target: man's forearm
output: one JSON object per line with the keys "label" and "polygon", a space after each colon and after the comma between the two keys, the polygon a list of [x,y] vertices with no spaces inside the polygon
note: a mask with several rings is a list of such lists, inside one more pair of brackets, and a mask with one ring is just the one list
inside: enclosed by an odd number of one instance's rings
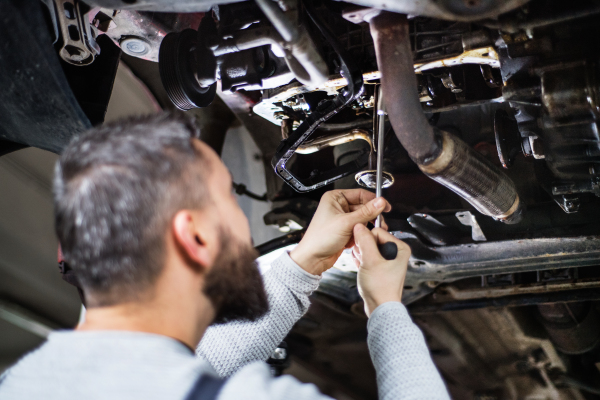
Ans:
{"label": "man's forearm", "polygon": [[377,374],[377,380],[380,400],[416,399],[441,400],[450,398],[438,371],[433,363],[422,333],[419,329],[411,320],[405,307],[400,302],[388,302],[377,307],[369,319],[368,326],[369,335],[368,340],[369,349]]}
{"label": "man's forearm", "polygon": [[258,360],[266,361],[274,350],[286,336],[296,322],[307,310],[310,304],[308,296],[317,288],[320,277],[308,273],[295,264],[286,253],[273,262],[271,269],[262,276],[269,299],[269,312],[260,320],[253,322],[236,322],[210,327],[202,339],[197,350],[197,354],[208,361],[221,377],[229,376],[243,366]]}

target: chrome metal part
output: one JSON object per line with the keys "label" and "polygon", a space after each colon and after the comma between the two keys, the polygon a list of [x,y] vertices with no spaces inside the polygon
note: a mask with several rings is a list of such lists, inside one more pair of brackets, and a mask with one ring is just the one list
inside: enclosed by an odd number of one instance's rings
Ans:
{"label": "chrome metal part", "polygon": [[287,351],[285,348],[281,348],[279,347],[275,349],[271,355],[271,358],[279,360],[282,360],[286,358],[287,356]]}
{"label": "chrome metal part", "polygon": [[[355,179],[357,183],[366,188],[372,189],[376,189],[376,180],[377,170],[366,170],[358,172],[355,176]],[[382,183],[382,188],[385,189],[393,185],[394,181],[394,177],[389,173],[384,171],[382,175],[383,180]]]}
{"label": "chrome metal part", "polygon": [[485,241],[487,240],[484,234],[475,217],[471,212],[467,211],[461,211],[456,213],[456,217],[462,224],[467,226],[471,226],[472,230],[472,239],[475,241]]}
{"label": "chrome metal part", "polygon": [[364,140],[372,147],[371,137],[367,131],[363,129],[354,129],[347,132],[343,132],[305,142],[296,149],[296,153],[301,154],[311,154],[319,151],[325,148],[336,146],[358,140]]}
{"label": "chrome metal part", "polygon": [[70,64],[74,65],[83,66],[91,64],[96,56],[100,53],[100,48],[96,42],[88,19],[81,2],[78,0],[55,0],[56,13],[62,42],[59,54],[62,59]]}
{"label": "chrome metal part", "polygon": [[[381,85],[378,89],[379,91],[377,105],[377,111],[376,115],[377,121],[377,149],[376,158],[377,156],[376,165],[376,197],[382,197],[382,188],[384,180],[383,175],[383,162],[384,150],[385,128],[385,106],[383,100],[383,96],[381,92]],[[382,217],[380,213],[375,220],[375,227],[377,228],[381,227],[381,221]]]}

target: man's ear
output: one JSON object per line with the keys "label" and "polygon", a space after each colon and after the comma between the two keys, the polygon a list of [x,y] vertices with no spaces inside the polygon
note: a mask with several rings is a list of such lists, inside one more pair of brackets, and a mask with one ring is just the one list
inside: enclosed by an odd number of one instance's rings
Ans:
{"label": "man's ear", "polygon": [[173,219],[172,226],[175,241],[185,254],[186,257],[190,260],[204,268],[209,268],[212,263],[212,258],[210,250],[206,242],[206,238],[203,236],[201,227],[199,223],[198,216],[193,215],[189,210],[179,210]]}

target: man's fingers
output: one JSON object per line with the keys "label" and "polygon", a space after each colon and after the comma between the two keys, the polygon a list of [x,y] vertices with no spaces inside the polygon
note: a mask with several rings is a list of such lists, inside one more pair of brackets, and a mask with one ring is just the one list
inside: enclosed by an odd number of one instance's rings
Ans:
{"label": "man's fingers", "polygon": [[375,228],[371,231],[377,243],[381,245],[391,241],[396,243],[398,247],[398,255],[405,254],[407,258],[410,257],[411,251],[410,247],[404,242],[398,239],[386,230],[381,228]]}
{"label": "man's fingers", "polygon": [[352,255],[353,261],[354,261],[357,268],[360,268],[361,260],[360,249],[359,251],[358,246],[354,246],[352,249]]}
{"label": "man's fingers", "polygon": [[385,230],[381,228],[374,228],[371,232],[375,238],[378,244],[383,244],[390,241],[398,241],[398,239],[396,238],[386,230]]}
{"label": "man's fingers", "polygon": [[353,236],[347,243],[345,246],[345,249],[349,249],[354,247],[355,246],[355,242]]}
{"label": "man's fingers", "polygon": [[376,238],[369,229],[361,224],[356,224],[353,231],[354,235],[354,240],[362,258],[372,259],[376,257],[382,258],[377,247],[377,242]]}
{"label": "man's fingers", "polygon": [[370,201],[366,204],[352,212],[348,213],[345,217],[349,225],[353,226],[359,223],[364,224],[375,219],[376,217],[390,207],[389,203],[385,199],[381,198],[377,198]]}
{"label": "man's fingers", "polygon": [[[388,231],[388,226],[386,222],[385,223],[385,219],[382,215],[381,222],[381,228],[387,231]],[[374,227],[375,225],[376,219],[370,221],[373,225]]]}
{"label": "man's fingers", "polygon": [[345,190],[340,190],[340,192],[347,200],[349,205],[363,205],[375,198],[375,193],[368,191],[364,189],[349,189]]}

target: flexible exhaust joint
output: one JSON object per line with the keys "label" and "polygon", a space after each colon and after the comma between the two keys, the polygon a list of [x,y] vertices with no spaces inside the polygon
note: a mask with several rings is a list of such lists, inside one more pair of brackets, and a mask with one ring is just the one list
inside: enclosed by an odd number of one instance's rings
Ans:
{"label": "flexible exhaust joint", "polygon": [[408,22],[404,15],[387,12],[382,12],[369,21],[372,36],[374,40],[378,65],[382,75],[381,80],[383,95],[390,121],[399,140],[412,158],[426,175],[452,190],[473,205],[479,212],[507,223],[518,223],[522,217],[522,206],[514,184],[501,170],[492,164],[479,153],[450,133],[440,131],[432,127],[424,116],[417,91],[417,87],[409,38]]}

